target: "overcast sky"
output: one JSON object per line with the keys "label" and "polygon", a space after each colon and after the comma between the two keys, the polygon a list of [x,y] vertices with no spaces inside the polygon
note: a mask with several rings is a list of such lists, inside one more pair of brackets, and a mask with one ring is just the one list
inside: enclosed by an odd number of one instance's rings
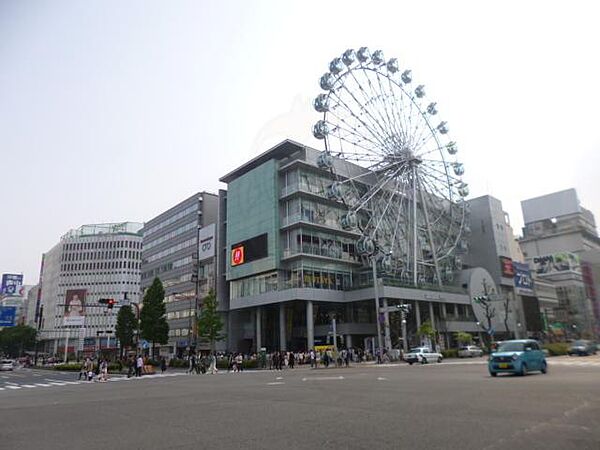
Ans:
{"label": "overcast sky", "polygon": [[24,272],[27,285],[37,282],[41,254],[51,248],[67,230],[88,223],[148,220],[198,190],[217,191],[218,178],[287,136],[322,149],[322,143],[311,137],[310,128],[319,117],[310,104],[319,91],[318,81],[331,59],[347,49],[367,46],[399,59],[401,68],[412,68],[415,81],[426,85],[428,98],[438,102],[441,117],[449,123],[452,139],[458,142],[472,196],[490,194],[502,200],[517,232],[522,224],[520,200],[575,186],[583,205],[600,217],[600,138],[597,109],[600,98],[599,14],[593,2],[489,2],[263,1],[0,1],[0,191],[3,204],[0,223],[0,272]]}

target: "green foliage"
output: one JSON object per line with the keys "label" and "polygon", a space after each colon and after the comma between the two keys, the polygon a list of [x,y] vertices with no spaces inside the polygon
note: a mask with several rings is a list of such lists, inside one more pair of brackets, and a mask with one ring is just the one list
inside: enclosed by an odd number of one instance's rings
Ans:
{"label": "green foliage", "polygon": [[456,340],[459,344],[468,345],[472,343],[473,339],[472,335],[469,333],[464,332],[460,331],[462,332],[455,332],[454,336]]}
{"label": "green foliage", "polygon": [[152,342],[153,348],[155,343],[164,344],[168,343],[168,334],[169,328],[166,319],[166,309],[164,301],[164,288],[158,276],[146,292],[143,301],[143,306],[140,315],[140,329],[142,338]]}
{"label": "green foliage", "polygon": [[215,352],[215,342],[224,340],[226,337],[222,332],[224,325],[220,315],[217,310],[217,299],[212,288],[204,299],[202,306],[201,313],[197,323],[198,327],[198,337],[204,341],[210,343],[211,351]]}
{"label": "green foliage", "polygon": [[555,356],[566,355],[568,352],[570,346],[566,343],[548,343],[543,346],[544,349],[548,350],[551,356]]}
{"label": "green foliage", "polygon": [[[243,359],[242,368],[245,369],[257,369],[258,367],[258,360]],[[220,369],[226,370],[228,367],[229,362],[228,358],[218,358],[217,361],[217,368]]]}
{"label": "green foliage", "polygon": [[442,350],[441,352],[444,358],[457,358],[458,356],[458,349],[444,349],[446,350]]}
{"label": "green foliage", "polygon": [[130,305],[126,305],[121,307],[118,313],[115,329],[115,334],[120,343],[121,347],[132,347],[134,344],[135,331],[138,327],[138,321]]}
{"label": "green foliage", "polygon": [[24,325],[19,325],[12,327],[6,327],[0,330],[0,353],[4,353],[13,358],[21,356],[25,350],[34,350],[37,333],[37,331],[32,327]]}
{"label": "green foliage", "polygon": [[188,368],[189,366],[189,361],[182,359],[171,359],[169,362],[169,367],[174,368]]}
{"label": "green foliage", "polygon": [[82,367],[83,363],[68,363],[64,364],[58,364],[54,366],[53,367],[54,370],[63,371],[73,371],[77,372],[80,371],[81,367]]}
{"label": "green foliage", "polygon": [[430,320],[423,322],[419,328],[418,327],[417,333],[419,336],[426,337],[432,339],[435,335],[435,331],[432,325]]}

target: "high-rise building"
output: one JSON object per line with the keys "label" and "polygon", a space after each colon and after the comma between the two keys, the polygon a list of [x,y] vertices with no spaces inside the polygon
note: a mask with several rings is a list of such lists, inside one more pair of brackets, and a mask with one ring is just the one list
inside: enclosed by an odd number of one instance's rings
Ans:
{"label": "high-rise building", "polygon": [[[116,347],[114,329],[118,306],[126,302],[139,303],[142,239],[141,232],[142,224],[130,222],[85,225],[66,233],[54,247],[43,255],[43,268],[40,280],[41,339],[45,342],[45,352],[56,354],[65,352],[90,354],[97,350]],[[109,310],[105,304],[98,303],[100,299],[112,299],[117,302],[115,308]]]}
{"label": "high-rise building", "polygon": [[600,238],[597,233],[594,216],[590,211],[581,206],[575,188],[522,201],[521,205],[524,219],[523,237],[519,241],[523,254],[537,277],[551,283],[555,286],[559,302],[553,327],[558,334],[568,337],[576,337],[593,334],[593,315],[591,301],[586,295],[580,264],[580,257],[585,251],[600,250]]}
{"label": "high-rise building", "polygon": [[165,298],[169,331],[169,343],[161,348],[161,354],[182,356],[191,347],[196,346],[195,337],[197,312],[202,300],[210,290],[216,288],[215,259],[219,196],[208,192],[198,192],[146,222],[142,231],[143,239],[141,282],[142,291],[146,290],[158,276],[165,290]]}

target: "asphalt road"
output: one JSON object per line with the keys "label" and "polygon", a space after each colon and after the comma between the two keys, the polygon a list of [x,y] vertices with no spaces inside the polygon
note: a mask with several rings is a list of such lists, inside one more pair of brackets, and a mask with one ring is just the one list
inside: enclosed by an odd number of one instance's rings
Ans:
{"label": "asphalt road", "polygon": [[223,449],[338,449],[386,448],[399,449],[499,449],[503,448],[600,449],[600,360],[556,359],[550,361],[550,372],[546,375],[488,377],[484,361],[445,362],[441,364],[385,367],[361,366],[348,369],[290,370],[282,372],[246,372],[238,374],[156,376],[138,380],[117,378],[107,383],[77,383],[73,374],[66,374],[67,379],[32,371],[27,376],[49,386],[23,387],[26,382],[8,381],[19,388],[7,388],[6,379],[2,379],[0,395],[0,448],[13,449],[186,449],[190,448]]}

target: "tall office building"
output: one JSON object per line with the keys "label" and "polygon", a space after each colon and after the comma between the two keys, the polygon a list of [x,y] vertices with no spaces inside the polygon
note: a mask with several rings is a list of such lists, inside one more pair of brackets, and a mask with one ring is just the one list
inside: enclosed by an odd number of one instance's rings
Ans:
{"label": "tall office building", "polygon": [[[90,354],[99,349],[116,347],[114,329],[118,307],[125,301],[139,303],[142,238],[141,233],[142,224],[130,222],[85,225],[66,233],[54,247],[43,255],[43,263],[39,287],[41,322],[41,338],[45,343],[45,351],[55,354],[64,353],[65,349],[70,353]],[[98,301],[102,298],[113,298],[118,305],[111,311]]]}
{"label": "tall office building", "polygon": [[553,284],[556,288],[559,304],[556,313],[556,333],[574,337],[593,334],[594,322],[591,301],[586,295],[579,257],[585,252],[593,250],[600,250],[600,238],[597,233],[594,216],[590,211],[581,206],[575,188],[522,201],[521,205],[524,219],[523,237],[519,242],[524,255],[538,278]]}
{"label": "tall office building", "polygon": [[165,290],[165,298],[169,328],[169,343],[161,348],[161,354],[181,356],[191,347],[195,346],[195,337],[197,309],[208,292],[216,287],[215,259],[219,196],[208,192],[198,192],[145,223],[143,230],[143,240],[141,286],[143,292],[150,286],[156,277],[160,279]]}

